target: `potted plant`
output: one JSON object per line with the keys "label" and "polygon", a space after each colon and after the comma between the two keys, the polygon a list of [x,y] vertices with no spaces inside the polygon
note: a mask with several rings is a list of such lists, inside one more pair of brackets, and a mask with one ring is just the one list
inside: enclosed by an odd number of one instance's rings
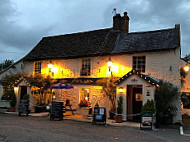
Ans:
{"label": "potted plant", "polygon": [[142,121],[143,119],[141,121],[142,125],[145,126],[153,126],[151,125],[155,123],[155,119],[153,118],[155,118],[155,114],[156,110],[154,101],[153,100],[149,100],[149,98],[146,103],[143,105],[141,115],[142,119],[144,117],[150,117],[148,118],[152,117],[152,119]]}
{"label": "potted plant", "polygon": [[153,114],[157,111],[156,110],[155,105],[153,100],[149,100],[149,98],[146,103],[143,105],[142,110],[144,112],[149,112]]}
{"label": "potted plant", "polygon": [[123,114],[122,116],[123,110],[123,98],[121,95],[117,101],[117,115],[115,117],[115,122],[117,123],[121,123],[123,119]]}
{"label": "potted plant", "polygon": [[11,95],[10,106],[12,107],[9,108],[9,112],[15,112],[16,100],[16,95],[14,93]]}

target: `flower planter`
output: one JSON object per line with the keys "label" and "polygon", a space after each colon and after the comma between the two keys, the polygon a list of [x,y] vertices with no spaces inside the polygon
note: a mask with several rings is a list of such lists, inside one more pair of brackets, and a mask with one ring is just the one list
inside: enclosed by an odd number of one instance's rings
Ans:
{"label": "flower planter", "polygon": [[35,106],[35,113],[46,112],[46,106]]}
{"label": "flower planter", "polygon": [[115,112],[109,111],[109,119],[110,119],[114,120],[115,114]]}
{"label": "flower planter", "polygon": [[9,112],[15,112],[15,107],[10,107],[9,110]]}
{"label": "flower planter", "polygon": [[123,117],[123,115],[116,115],[115,118],[115,122],[118,123],[122,123]]}

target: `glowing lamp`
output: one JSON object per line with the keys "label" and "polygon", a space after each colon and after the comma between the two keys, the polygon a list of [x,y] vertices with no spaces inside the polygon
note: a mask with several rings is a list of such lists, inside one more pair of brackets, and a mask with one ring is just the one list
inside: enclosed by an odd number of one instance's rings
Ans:
{"label": "glowing lamp", "polygon": [[183,67],[185,72],[188,72],[189,71],[189,67],[190,66],[186,65]]}
{"label": "glowing lamp", "polygon": [[85,100],[88,100],[88,97],[86,95]]}
{"label": "glowing lamp", "polygon": [[110,57],[107,63],[109,70],[110,71],[112,66],[112,62]]}
{"label": "glowing lamp", "polygon": [[123,93],[123,87],[120,87],[119,89],[119,93]]}
{"label": "glowing lamp", "polygon": [[14,93],[17,94],[18,92],[18,87],[14,87]]}
{"label": "glowing lamp", "polygon": [[48,64],[48,68],[51,69],[53,68],[53,64],[51,62]]}

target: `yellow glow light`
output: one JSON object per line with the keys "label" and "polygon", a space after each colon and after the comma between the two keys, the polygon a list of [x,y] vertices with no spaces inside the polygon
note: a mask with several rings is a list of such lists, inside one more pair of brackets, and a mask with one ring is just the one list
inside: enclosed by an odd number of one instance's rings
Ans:
{"label": "yellow glow light", "polygon": [[52,70],[52,72],[57,73],[59,68],[57,67],[53,67]]}
{"label": "yellow glow light", "polygon": [[119,89],[119,93],[123,93],[123,87],[120,87]]}
{"label": "yellow glow light", "polygon": [[88,97],[86,95],[85,100],[88,100]]}
{"label": "yellow glow light", "polygon": [[107,64],[110,69],[112,66],[112,61],[108,61]]}
{"label": "yellow glow light", "polygon": [[185,72],[188,72],[189,71],[189,67],[190,66],[186,65],[183,67]]}
{"label": "yellow glow light", "polygon": [[51,63],[49,63],[48,66],[49,69],[52,69],[53,68],[53,64]]}
{"label": "yellow glow light", "polygon": [[14,87],[14,91],[16,95],[18,92],[18,87]]}

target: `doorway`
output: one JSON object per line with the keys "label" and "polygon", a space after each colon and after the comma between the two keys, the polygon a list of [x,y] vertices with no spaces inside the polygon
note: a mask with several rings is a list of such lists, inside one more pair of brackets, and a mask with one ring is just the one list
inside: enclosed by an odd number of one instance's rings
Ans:
{"label": "doorway", "polygon": [[21,86],[21,87],[20,100],[24,98],[23,97],[26,93],[27,95],[27,86]]}
{"label": "doorway", "polygon": [[140,114],[142,110],[142,103],[143,99],[142,90],[142,85],[127,85],[127,98],[126,96],[127,100],[126,99],[127,103],[127,120],[131,121],[140,122],[140,117],[139,113]]}

